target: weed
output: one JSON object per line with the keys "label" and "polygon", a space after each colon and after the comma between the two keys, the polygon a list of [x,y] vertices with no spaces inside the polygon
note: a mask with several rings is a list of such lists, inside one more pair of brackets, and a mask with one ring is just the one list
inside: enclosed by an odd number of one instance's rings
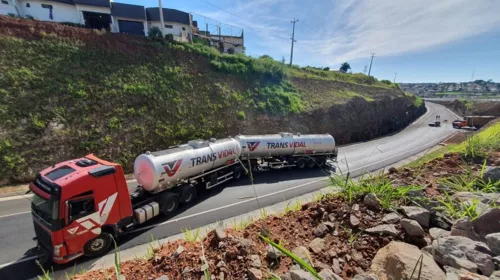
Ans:
{"label": "weed", "polygon": [[297,256],[279,244],[278,244],[267,238],[261,235],[259,235],[264,241],[280,251],[284,254],[291,258],[303,268],[309,272],[318,279],[322,279],[321,278],[318,273],[311,265],[306,262],[301,258]]}
{"label": "weed", "polygon": [[[43,275],[38,277],[39,280],[53,280],[53,276],[52,278],[50,271],[44,269],[42,265],[40,264],[38,260],[36,260],[37,265],[42,271]],[[53,267],[52,269],[52,275],[54,274]]]}
{"label": "weed", "polygon": [[343,230],[348,234],[348,240],[349,246],[353,247],[353,246],[356,241],[358,237],[361,232],[355,233],[354,233],[352,229],[347,227],[342,226]]}
{"label": "weed", "polygon": [[260,215],[261,219],[266,219],[268,217],[267,210],[265,208],[261,208],[260,211]]}
{"label": "weed", "polygon": [[483,212],[492,207],[496,207],[494,199],[490,204],[483,208],[484,209],[479,208],[479,203],[480,203],[478,199],[474,198],[469,202],[465,201],[455,202],[448,193],[444,193],[444,198],[437,198],[438,202],[442,205],[436,208],[442,211],[449,216],[453,218],[459,219],[467,217],[471,220],[474,220],[480,216]]}
{"label": "weed", "polygon": [[121,267],[120,261],[119,258],[119,253],[117,245],[115,240],[113,239],[114,244],[115,248],[114,253],[114,266],[116,277],[116,279],[120,279]]}
{"label": "weed", "polygon": [[195,230],[190,230],[186,228],[187,229],[182,230],[183,236],[186,241],[191,242],[195,242],[198,240],[199,236],[200,227]]}
{"label": "weed", "polygon": [[313,202],[318,202],[322,200],[325,196],[322,191],[318,192],[317,194],[313,194],[312,201]]}
{"label": "weed", "polygon": [[414,267],[412,271],[412,273],[409,278],[404,279],[407,280],[412,280],[413,278],[413,276],[417,268],[417,266],[419,266],[418,275],[416,279],[419,280],[421,279],[421,275],[423,263],[423,254],[421,254]]}

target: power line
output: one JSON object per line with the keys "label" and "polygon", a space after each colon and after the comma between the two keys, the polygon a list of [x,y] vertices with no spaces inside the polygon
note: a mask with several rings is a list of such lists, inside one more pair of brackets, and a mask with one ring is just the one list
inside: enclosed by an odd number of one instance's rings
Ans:
{"label": "power line", "polygon": [[371,72],[372,65],[373,59],[375,55],[375,53],[372,53],[371,56],[371,60],[369,69],[368,76],[370,76]]}
{"label": "power line", "polygon": [[295,19],[295,17],[293,21],[290,22],[293,24],[293,28],[291,42],[292,40],[291,47],[290,64],[291,67],[292,65],[293,59],[294,43],[295,42],[297,41],[294,38],[295,23],[299,21],[299,19]]}

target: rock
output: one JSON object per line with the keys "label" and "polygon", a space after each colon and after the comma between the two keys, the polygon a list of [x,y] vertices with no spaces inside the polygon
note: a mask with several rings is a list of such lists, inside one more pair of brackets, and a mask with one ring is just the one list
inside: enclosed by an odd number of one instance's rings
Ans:
{"label": "rock", "polygon": [[331,230],[335,228],[335,224],[331,222],[326,222],[322,223],[326,226],[327,226],[328,230]]}
{"label": "rock", "polygon": [[[493,233],[500,232],[500,223],[497,221],[500,221],[500,208],[490,208],[487,210],[472,222],[473,227],[475,232],[482,238],[489,234]],[[491,222],[495,220],[497,222]]]}
{"label": "rock", "polygon": [[238,240],[239,244],[238,243],[239,247],[244,247],[242,248],[248,249],[252,247],[253,245],[253,241],[249,239],[240,239]]}
{"label": "rock", "polygon": [[429,231],[430,237],[431,235],[432,240],[437,239],[443,237],[449,236],[450,235],[450,231],[447,231],[440,228],[431,228]]}
{"label": "rock", "polygon": [[313,267],[318,270],[326,269],[330,269],[329,265],[326,264],[319,261],[315,261],[317,262],[314,262],[314,266]]}
{"label": "rock", "polygon": [[126,276],[122,275],[119,275],[118,280],[126,280]]}
{"label": "rock", "polygon": [[157,278],[154,280],[169,280],[168,276],[167,275],[163,275],[163,276]]}
{"label": "rock", "polygon": [[352,227],[357,227],[360,223],[360,221],[355,215],[351,214],[350,217],[350,223]]}
{"label": "rock", "polygon": [[398,172],[398,170],[394,167],[390,167],[388,170],[389,174],[394,174]]}
{"label": "rock", "polygon": [[314,276],[308,272],[301,270],[292,270],[290,271],[291,279],[294,280],[317,280],[315,276]]}
{"label": "rock", "polygon": [[401,222],[401,224],[404,230],[408,235],[416,237],[420,237],[424,236],[424,231],[417,221],[408,219],[402,219]]}
{"label": "rock", "polygon": [[413,220],[416,220],[422,227],[427,228],[429,227],[430,216],[430,212],[427,210],[423,208],[414,206],[404,206],[402,207],[401,207],[407,217]]}
{"label": "rock", "polygon": [[486,235],[486,241],[488,246],[492,252],[494,256],[500,256],[500,233],[493,233]]}
{"label": "rock", "polygon": [[222,222],[218,224],[215,230],[215,233],[217,240],[222,240],[226,238],[226,235],[224,231],[223,224]]}
{"label": "rock", "polygon": [[280,279],[283,280],[292,280],[291,276],[289,272],[286,273],[282,275],[281,275]]}
{"label": "rock", "polygon": [[294,254],[310,265],[313,265],[312,259],[310,255],[309,251],[306,247],[302,246],[298,246],[292,250],[293,255]]}
{"label": "rock", "polygon": [[324,269],[319,272],[320,277],[324,280],[341,280],[343,279],[332,271],[333,270],[328,269]]}
{"label": "rock", "polygon": [[383,222],[381,223],[394,224],[395,224],[399,222],[401,218],[398,214],[394,213],[389,213],[384,216],[381,221]]}
{"label": "rock", "polygon": [[495,256],[497,257],[493,257],[492,259],[494,263],[495,267],[496,270],[500,270],[500,256]]}
{"label": "rock", "polygon": [[254,280],[258,280],[262,279],[262,272],[258,269],[254,268],[250,268],[248,271],[248,273],[249,279]]}
{"label": "rock", "polygon": [[479,240],[479,236],[478,235],[474,230],[471,222],[468,218],[464,218],[456,221],[453,225],[451,229],[450,235],[453,236],[461,236],[466,237],[470,239],[478,241]]}
{"label": "rock", "polygon": [[378,276],[374,275],[366,274],[359,274],[355,276],[351,279],[354,280],[379,280]]}
{"label": "rock", "polygon": [[352,209],[351,207],[352,212],[359,212],[360,208],[359,209],[359,204],[353,204]]}
{"label": "rock", "polygon": [[267,248],[267,253],[266,258],[272,261],[273,261],[279,258],[282,254],[282,252],[270,245],[268,245]]}
{"label": "rock", "polygon": [[317,254],[321,252],[325,247],[325,242],[323,239],[319,238],[315,238],[309,243],[309,247],[313,252]]}
{"label": "rock", "polygon": [[490,181],[494,183],[500,181],[500,167],[498,167],[486,166],[485,171],[483,175],[483,181],[487,183],[488,182]]}
{"label": "rock", "polygon": [[447,265],[456,268],[462,268],[475,273],[477,268],[484,275],[489,276],[494,270],[494,265],[491,256],[491,252],[488,247],[484,243],[472,240],[468,238],[460,236],[448,236],[450,237],[445,237],[434,240],[432,244],[431,253],[436,261],[437,262],[442,265]]}
{"label": "rock", "polygon": [[185,248],[183,246],[179,245],[175,252],[173,254],[174,258],[177,258],[181,253],[185,251]]}
{"label": "rock", "polygon": [[339,260],[336,258],[333,259],[333,263],[332,267],[333,271],[337,274],[341,274],[342,272],[342,270],[340,266]]}
{"label": "rock", "polygon": [[500,271],[494,271],[490,276],[489,280],[490,279],[491,280],[500,280]]}
{"label": "rock", "polygon": [[440,228],[446,230],[450,230],[453,223],[453,221],[449,218],[443,214],[439,212],[434,212],[431,214],[430,223],[430,227],[435,227]]}
{"label": "rock", "polygon": [[328,231],[328,227],[325,224],[321,223],[313,230],[313,234],[317,237],[324,237]]}
{"label": "rock", "polygon": [[415,246],[401,242],[393,241],[386,246],[379,250],[372,261],[370,271],[378,276],[381,280],[398,279],[409,279],[415,267],[420,267],[418,260],[422,255],[422,267],[420,280],[445,280],[446,278],[444,273],[431,257],[426,254],[422,254],[419,249]]}
{"label": "rock", "polygon": [[364,269],[366,269],[369,267],[369,263],[363,255],[363,254],[355,250],[352,253],[352,258],[358,265]]}
{"label": "rock", "polygon": [[473,273],[469,271],[461,269],[456,269],[452,267],[448,266],[444,267],[446,274],[447,280],[488,280],[488,277],[487,277]]}
{"label": "rock", "polygon": [[251,265],[253,267],[260,268],[261,266],[261,261],[259,256],[257,255],[250,255]]}
{"label": "rock", "polygon": [[393,224],[382,224],[377,226],[364,230],[369,233],[370,233],[386,235],[392,236],[396,236],[400,233],[399,232],[395,227]]}
{"label": "rock", "polygon": [[470,192],[457,192],[451,198],[457,201],[470,204],[468,205],[476,204],[476,210],[478,213],[482,213],[486,211],[493,203],[500,203],[500,198],[497,193],[492,193]]}
{"label": "rock", "polygon": [[377,196],[373,193],[369,193],[364,197],[363,204],[365,205],[369,208],[376,210],[380,209],[381,207],[380,201]]}
{"label": "rock", "polygon": [[336,221],[336,217],[335,214],[331,213],[329,215],[328,213],[328,218],[330,222],[332,222]]}
{"label": "rock", "polygon": [[404,239],[404,242],[417,246],[419,248],[423,248],[429,245],[424,237],[420,236],[411,236],[408,234],[407,234]]}

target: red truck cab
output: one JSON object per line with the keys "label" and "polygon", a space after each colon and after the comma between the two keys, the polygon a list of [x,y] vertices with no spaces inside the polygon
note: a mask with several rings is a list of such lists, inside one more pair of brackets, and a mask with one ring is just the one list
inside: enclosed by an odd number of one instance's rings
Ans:
{"label": "red truck cab", "polygon": [[34,194],[31,206],[35,232],[38,246],[48,253],[52,262],[60,264],[66,263],[82,255],[92,256],[101,254],[108,249],[121,229],[131,223],[133,214],[131,202],[124,174],[120,165],[102,160],[92,155],[83,158],[66,161],[45,169],[38,174],[35,181],[30,184],[30,189]]}

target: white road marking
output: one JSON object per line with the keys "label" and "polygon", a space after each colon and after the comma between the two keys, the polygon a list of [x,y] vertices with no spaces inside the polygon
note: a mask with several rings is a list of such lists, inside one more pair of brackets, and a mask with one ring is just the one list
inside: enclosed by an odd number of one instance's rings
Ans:
{"label": "white road marking", "polygon": [[11,196],[0,198],[0,202],[2,201],[6,201],[20,199],[26,198],[24,199],[29,199],[34,195],[32,194],[26,194],[28,195],[23,195]]}
{"label": "white road marking", "polygon": [[30,256],[32,257],[23,258],[12,262],[1,264],[0,265],[0,269],[1,269],[7,266],[11,265],[25,262],[38,258],[40,256]]}
{"label": "white road marking", "polygon": [[0,219],[3,218],[11,216],[23,214],[29,213],[32,211],[23,211],[25,212],[21,212],[9,214],[0,216]]}

